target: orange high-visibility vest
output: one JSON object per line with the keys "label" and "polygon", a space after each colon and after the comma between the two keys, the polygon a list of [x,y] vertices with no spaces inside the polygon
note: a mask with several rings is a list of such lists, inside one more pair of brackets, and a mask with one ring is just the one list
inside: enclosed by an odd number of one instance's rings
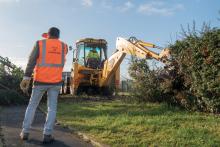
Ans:
{"label": "orange high-visibility vest", "polygon": [[67,45],[57,39],[46,39],[44,40],[40,40],[39,43],[39,55],[34,71],[34,81],[48,83],[57,83],[62,81],[62,73],[65,61],[65,59],[67,52]]}

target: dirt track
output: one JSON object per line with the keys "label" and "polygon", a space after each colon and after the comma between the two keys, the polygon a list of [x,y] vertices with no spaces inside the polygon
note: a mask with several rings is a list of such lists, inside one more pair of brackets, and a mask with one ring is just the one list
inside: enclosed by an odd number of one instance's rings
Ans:
{"label": "dirt track", "polygon": [[39,147],[43,146],[54,147],[83,147],[92,146],[92,145],[81,140],[77,137],[71,134],[70,131],[59,126],[55,126],[55,129],[54,134],[55,140],[56,141],[51,144],[45,145],[42,144],[42,134],[43,126],[45,119],[45,115],[40,111],[38,109],[35,115],[35,119],[30,133],[29,140],[27,141],[21,141],[19,137],[19,133],[20,133],[26,107],[27,106],[11,106],[9,107],[4,107],[0,114],[0,147],[3,145],[3,146],[10,147]]}

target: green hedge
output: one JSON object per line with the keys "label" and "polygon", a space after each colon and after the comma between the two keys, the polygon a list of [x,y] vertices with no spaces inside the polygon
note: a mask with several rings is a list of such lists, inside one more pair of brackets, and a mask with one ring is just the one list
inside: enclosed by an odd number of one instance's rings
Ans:
{"label": "green hedge", "polygon": [[161,87],[160,86],[160,82],[158,78],[157,77],[157,70],[150,70],[148,63],[145,59],[132,58],[132,60],[129,69],[129,73],[133,80],[131,90],[131,96],[139,102],[159,102],[163,101],[164,97],[164,95],[161,95],[162,91]]}
{"label": "green hedge", "polygon": [[184,33],[184,39],[176,41],[173,45],[170,46],[173,58],[177,61],[179,68],[178,74],[182,76],[184,80],[183,83],[185,91],[190,94],[184,96],[189,105],[193,106],[193,108],[204,111],[213,112],[220,112],[220,29],[216,28],[211,29],[207,27],[201,31],[200,32],[193,30],[188,31]]}
{"label": "green hedge", "polygon": [[0,105],[18,104],[25,103],[26,99],[23,95],[20,89],[20,83],[23,77],[24,72],[23,71],[21,68],[17,68],[17,67],[11,70],[11,69],[9,70],[6,66],[1,63],[0,64],[0,89]]}
{"label": "green hedge", "polygon": [[220,112],[220,29],[216,28],[210,28],[205,25],[201,31],[197,31],[194,29],[186,31],[183,30],[183,38],[170,45],[173,68],[175,66],[174,70],[170,71],[168,76],[163,74],[167,72],[167,69],[150,70],[148,65],[146,61],[137,59],[132,61],[129,71],[134,83],[132,92],[134,96],[138,98],[139,101],[166,101],[171,104],[179,105],[187,109],[192,110],[196,110],[215,113]]}
{"label": "green hedge", "polygon": [[17,104],[15,105],[19,104],[23,104],[27,102],[28,100],[27,98],[16,92],[11,90],[6,90],[0,89],[0,105],[4,105]]}

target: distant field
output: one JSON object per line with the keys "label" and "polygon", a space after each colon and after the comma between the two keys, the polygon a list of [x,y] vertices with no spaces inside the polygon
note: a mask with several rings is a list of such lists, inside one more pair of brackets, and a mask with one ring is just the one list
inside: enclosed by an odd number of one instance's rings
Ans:
{"label": "distant field", "polygon": [[138,104],[128,104],[118,100],[105,102],[96,102],[92,101],[78,102],[74,102],[70,100],[59,101],[57,117],[59,121],[87,134],[96,140],[103,143],[115,146],[191,146],[220,146],[220,117],[215,115],[184,111],[177,108],[169,107],[165,104],[153,104],[151,103],[142,105]]}

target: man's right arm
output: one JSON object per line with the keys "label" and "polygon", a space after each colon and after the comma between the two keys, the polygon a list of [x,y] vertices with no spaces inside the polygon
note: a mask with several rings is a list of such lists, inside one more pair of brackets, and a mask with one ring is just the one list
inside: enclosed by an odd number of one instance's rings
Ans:
{"label": "man's right arm", "polygon": [[37,62],[37,60],[39,56],[39,45],[38,41],[37,41],[33,49],[32,50],[31,54],[30,54],[29,58],[25,72],[24,77],[24,79],[30,79],[32,75],[34,69]]}

